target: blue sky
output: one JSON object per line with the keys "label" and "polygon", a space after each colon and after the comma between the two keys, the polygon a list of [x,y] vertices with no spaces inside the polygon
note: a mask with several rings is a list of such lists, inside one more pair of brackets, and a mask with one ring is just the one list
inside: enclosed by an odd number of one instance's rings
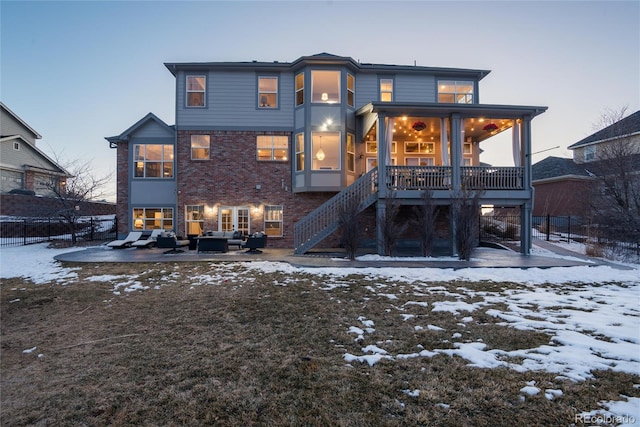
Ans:
{"label": "blue sky", "polygon": [[[640,1],[495,2],[481,1],[456,2],[416,1],[141,1],[0,1],[0,99],[44,137],[37,144],[49,155],[91,162],[98,177],[115,171],[115,150],[109,149],[104,137],[119,134],[150,111],[174,125],[174,79],[163,62],[234,61],[293,61],[302,56],[325,52],[351,57],[362,62],[485,69],[493,70],[480,84],[481,103],[549,106],[549,110],[533,121],[533,152],[557,146],[562,148],[535,155],[534,163],[549,155],[570,157],[566,147],[588,135],[605,108],[629,107],[628,114],[640,108]],[[481,160],[498,165],[510,165],[510,140],[487,146]],[[116,194],[114,177],[111,193]]]}

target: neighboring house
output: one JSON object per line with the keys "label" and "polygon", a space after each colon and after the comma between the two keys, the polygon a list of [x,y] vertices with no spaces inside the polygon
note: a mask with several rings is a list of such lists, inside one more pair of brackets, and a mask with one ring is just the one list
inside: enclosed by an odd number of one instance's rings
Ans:
{"label": "neighboring house", "polygon": [[573,158],[548,157],[532,165],[533,183],[535,190],[534,215],[543,215],[564,216],[569,215],[588,216],[591,208],[594,189],[598,178],[614,172],[615,166],[610,162],[619,163],[616,158],[625,158],[629,163],[628,170],[640,172],[640,110],[603,129],[567,147],[573,151]]}
{"label": "neighboring house", "polygon": [[[391,196],[404,206],[418,205],[423,189],[432,189],[433,198],[448,218],[441,233],[447,239],[452,253],[455,230],[450,213],[451,197],[463,187],[483,190],[482,203],[521,208],[521,252],[529,253],[533,191],[531,183],[531,121],[547,107],[481,104],[479,83],[490,71],[483,70],[361,63],[350,58],[324,53],[300,58],[292,62],[255,62],[165,63],[176,79],[175,126],[170,126],[151,113],[119,135],[106,138],[117,151],[119,232],[158,228],[173,229],[183,236],[209,230],[238,230],[248,233],[263,230],[269,235],[269,246],[293,248],[295,253],[304,253],[317,245],[332,246],[338,244],[338,213],[346,200],[357,200],[363,212],[363,237],[381,242],[380,221]],[[489,166],[480,163],[481,144],[488,144],[493,136],[508,129],[513,135],[513,165]],[[415,238],[415,231],[409,230],[406,236]]]}
{"label": "neighboring house", "polygon": [[26,190],[31,191],[38,195],[51,195],[51,185],[59,186],[64,184],[70,175],[66,170],[45,154],[36,145],[36,140],[42,137],[4,104],[0,102],[0,192],[7,193],[13,190],[18,191]]}

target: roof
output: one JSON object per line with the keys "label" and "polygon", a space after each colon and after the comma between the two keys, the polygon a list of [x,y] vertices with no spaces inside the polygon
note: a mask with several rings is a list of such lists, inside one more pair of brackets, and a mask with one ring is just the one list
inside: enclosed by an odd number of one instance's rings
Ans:
{"label": "roof", "polygon": [[[16,114],[7,107],[4,103],[0,102],[0,107],[4,110],[17,121],[26,128],[32,133],[35,139],[40,139],[43,137],[25,122]],[[7,135],[3,135],[1,136],[5,136]]]}
{"label": "roof", "polygon": [[170,72],[175,76],[178,70],[228,69],[259,69],[263,71],[295,70],[306,65],[328,65],[337,64],[349,67],[360,72],[414,72],[453,76],[482,79],[489,74],[491,70],[468,69],[444,67],[434,67],[411,65],[399,65],[363,63],[352,58],[323,52],[317,54],[301,57],[292,62],[281,62],[277,61],[269,62],[250,61],[240,62],[218,62],[164,63]]}
{"label": "roof", "polygon": [[550,156],[532,165],[532,180],[535,181],[546,179],[561,177],[572,176],[584,177],[586,178],[591,176],[586,168],[584,164],[577,164],[570,158],[563,158]]}
{"label": "roof", "polygon": [[131,135],[132,134],[147,123],[149,121],[154,121],[167,130],[173,132],[176,127],[172,125],[168,125],[161,119],[154,114],[150,112],[126,130],[119,135],[115,136],[107,137],[104,138],[110,143],[110,148],[116,148],[118,142],[128,141]]}
{"label": "roof", "polygon": [[628,136],[640,133],[640,110],[620,120],[569,146],[568,149],[573,149],[599,142],[621,137]]}

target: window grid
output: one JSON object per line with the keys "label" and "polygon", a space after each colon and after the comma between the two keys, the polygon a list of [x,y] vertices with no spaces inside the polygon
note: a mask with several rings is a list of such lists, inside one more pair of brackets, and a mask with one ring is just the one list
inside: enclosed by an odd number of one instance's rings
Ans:
{"label": "window grid", "polygon": [[185,208],[186,230],[186,235],[198,235],[202,234],[204,227],[204,205],[186,205]]}
{"label": "window grid", "polygon": [[305,157],[304,148],[304,133],[300,133],[296,135],[295,157],[296,159],[296,171],[304,171],[304,161]]}
{"label": "window grid", "polygon": [[347,133],[347,145],[346,149],[347,153],[347,171],[351,172],[355,172],[355,145],[354,141],[355,139],[353,134]]}
{"label": "window grid", "polygon": [[210,135],[191,135],[191,160],[206,160],[210,159]]}
{"label": "window grid", "polygon": [[298,106],[303,105],[304,101],[304,73],[300,73],[296,75],[296,106]]}
{"label": "window grid", "polygon": [[277,108],[278,88],[278,77],[269,76],[271,77],[258,77],[258,107],[261,108],[271,109],[272,108]]}
{"label": "window grid", "polygon": [[264,205],[264,228],[266,235],[271,236],[283,236],[283,205]]}
{"label": "window grid", "polygon": [[173,230],[173,208],[133,208],[133,230],[151,230],[156,229]]}
{"label": "window grid", "polygon": [[455,103],[470,104],[474,102],[474,96],[473,81],[446,81],[438,81],[438,103]]}
{"label": "window grid", "polygon": [[206,76],[202,75],[188,75],[186,78],[186,97],[187,95],[186,104],[187,107],[205,107],[206,80]]}
{"label": "window grid", "polygon": [[393,102],[393,79],[380,79],[380,100],[383,102]]}
{"label": "window grid", "polygon": [[288,160],[287,151],[288,153],[288,145],[289,141],[287,136],[264,135],[260,135],[256,137],[257,155],[257,160],[262,161],[284,161]]}
{"label": "window grid", "polygon": [[134,144],[134,177],[139,178],[173,178],[173,145],[169,144]]}
{"label": "window grid", "polygon": [[353,107],[355,106],[355,79],[353,75],[349,74],[347,74],[347,102],[348,106]]}

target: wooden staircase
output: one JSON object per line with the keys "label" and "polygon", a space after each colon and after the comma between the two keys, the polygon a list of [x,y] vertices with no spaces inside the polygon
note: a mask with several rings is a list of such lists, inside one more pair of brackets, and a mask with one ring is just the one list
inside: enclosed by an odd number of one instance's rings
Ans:
{"label": "wooden staircase", "polygon": [[340,214],[348,204],[357,201],[360,212],[370,206],[377,200],[378,168],[374,168],[360,177],[351,185],[335,195],[294,225],[294,254],[304,254],[332,233],[338,229]]}

